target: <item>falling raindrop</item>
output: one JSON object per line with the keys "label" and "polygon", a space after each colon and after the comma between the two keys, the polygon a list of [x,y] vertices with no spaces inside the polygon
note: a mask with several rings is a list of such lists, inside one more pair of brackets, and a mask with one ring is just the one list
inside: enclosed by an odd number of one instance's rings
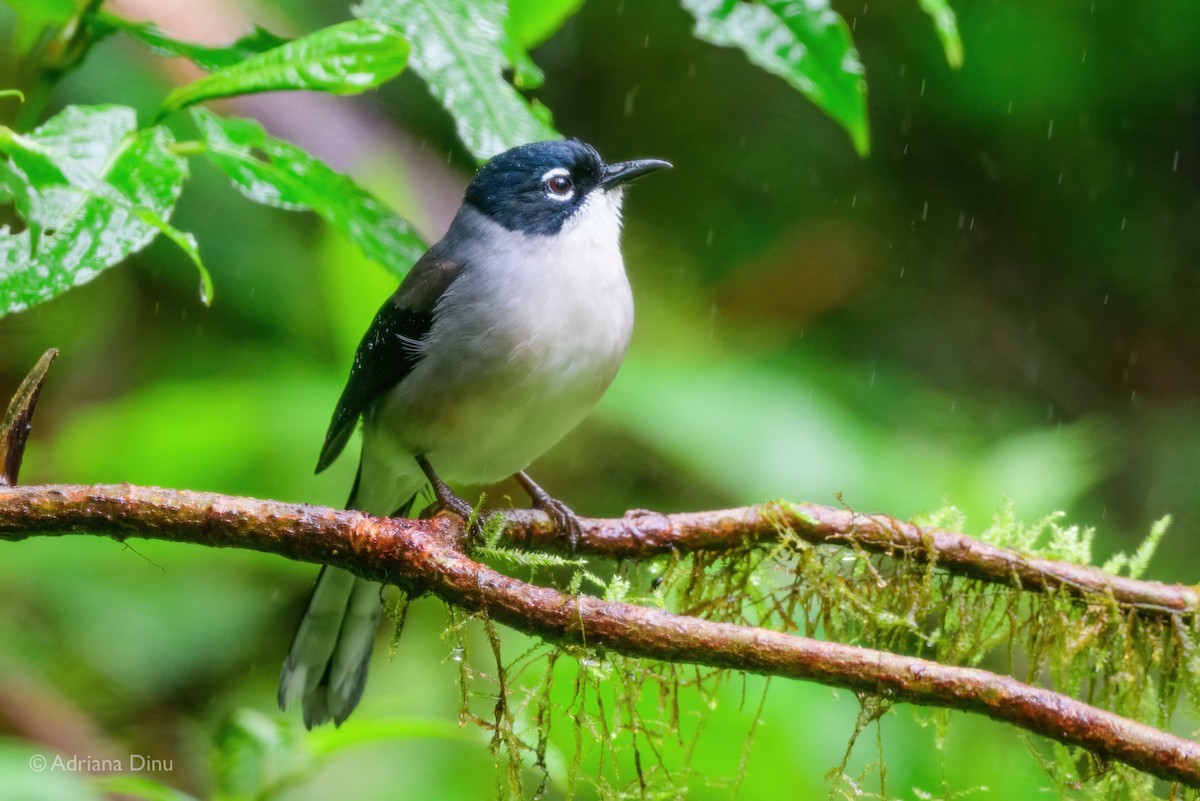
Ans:
{"label": "falling raindrop", "polygon": [[957,230],[962,231],[964,227],[965,221],[965,212],[960,212],[958,217],[957,226]]}
{"label": "falling raindrop", "polygon": [[1120,226],[1120,231],[1125,231],[1127,222],[1127,218],[1123,217]]}
{"label": "falling raindrop", "polygon": [[1054,120],[1050,119],[1048,127],[1047,136],[1048,140],[1052,139],[1054,127]]}
{"label": "falling raindrop", "polygon": [[850,203],[851,208],[856,208],[857,195],[856,193],[852,195],[851,204]]}
{"label": "falling raindrop", "polygon": [[706,246],[712,246],[714,239],[715,233],[715,229],[711,228],[707,230],[706,241]]}
{"label": "falling raindrop", "polygon": [[1011,115],[1013,110],[1013,100],[1010,99],[1008,103],[1007,111],[1007,115]]}
{"label": "falling raindrop", "polygon": [[1086,63],[1087,52],[1088,51],[1084,50],[1082,56],[1081,63]]}
{"label": "falling raindrop", "polygon": [[1180,150],[1175,150],[1172,165],[1172,172],[1177,172],[1178,170],[1180,155]]}
{"label": "falling raindrop", "polygon": [[926,79],[923,78],[920,85],[919,97],[923,97],[925,93],[926,85]]}
{"label": "falling raindrop", "polygon": [[624,104],[624,118],[629,119],[632,117],[634,108],[634,103],[637,96],[640,91],[641,85],[636,85],[626,94]]}
{"label": "falling raindrop", "polygon": [[929,207],[928,201],[924,201],[921,217],[922,221],[927,221],[928,217]]}

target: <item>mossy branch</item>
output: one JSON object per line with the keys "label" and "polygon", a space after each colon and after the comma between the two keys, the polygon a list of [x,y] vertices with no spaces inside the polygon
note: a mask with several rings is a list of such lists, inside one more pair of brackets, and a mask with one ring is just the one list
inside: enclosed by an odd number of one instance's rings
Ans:
{"label": "mossy branch", "polygon": [[[1123,762],[1160,778],[1200,788],[1200,745],[1006,676],[869,649],[794,636],[759,628],[712,622],[639,606],[565,594],[508,577],[470,559],[455,547],[462,534],[461,520],[446,515],[427,520],[375,518],[358,512],[210,494],[123,485],[49,485],[0,488],[0,538],[17,539],[37,534],[92,533],[124,538],[130,536],[262,551],[304,561],[333,564],[372,579],[394,583],[413,594],[430,593],[455,606],[552,641],[604,648],[629,656],[703,665],[813,681],[898,701],[977,712],[1064,743],[1080,746],[1101,758]],[[628,521],[614,521],[612,527],[628,526]],[[597,530],[594,520],[584,531]]]}
{"label": "mossy branch", "polygon": [[[298,560],[339,566],[365,577],[397,585],[412,595],[431,593],[451,605],[553,642],[608,649],[621,655],[815,681],[853,690],[865,697],[977,712],[1165,779],[1200,789],[1200,744],[1007,676],[872,649],[790,635],[758,627],[720,622],[555,590],[514,579],[473,560],[463,552],[464,524],[453,515],[424,520],[377,518],[358,512],[202,493],[123,485],[69,485],[15,486],[36,402],[54,352],[47,352],[17,392],[0,429],[0,539],[16,540],[35,535],[86,533],[123,538],[131,536],[268,552]],[[967,576],[1034,591],[1059,592],[1179,621],[1198,607],[1195,589],[1113,576],[1098,569],[1028,557],[956,533],[925,529],[893,518],[807,504],[776,503],[746,508],[672,515],[635,511],[618,520],[584,520],[579,549],[587,553],[624,558],[688,551],[723,551],[779,539],[785,533],[811,543],[844,545],[915,560]],[[564,537],[541,512],[509,512],[496,539],[544,548],[563,547]]]}
{"label": "mossy branch", "polygon": [[[1200,594],[1196,587],[1161,583],[1115,575],[1099,568],[1031,556],[989,544],[960,533],[928,529],[882,514],[864,514],[847,509],[804,503],[778,502],[723,510],[667,514],[635,510],[618,519],[581,519],[582,533],[576,546],[579,553],[618,559],[638,559],[666,553],[732,550],[750,544],[775,542],[785,533],[815,545],[841,545],[933,564],[950,573],[1034,592],[1064,592],[1081,599],[1116,604],[1154,615],[1191,617],[1200,607]],[[544,514],[523,511],[506,511],[507,537],[516,544],[539,549],[563,549],[567,543]]]}

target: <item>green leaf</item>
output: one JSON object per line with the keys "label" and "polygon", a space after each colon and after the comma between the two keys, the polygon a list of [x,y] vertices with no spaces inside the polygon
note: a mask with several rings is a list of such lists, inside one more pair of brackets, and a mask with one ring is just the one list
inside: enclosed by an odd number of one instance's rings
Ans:
{"label": "green leaf", "polygon": [[695,35],[715,45],[740,48],[752,63],[782,78],[812,101],[846,130],[859,153],[865,156],[869,151],[864,71],[845,21],[829,7],[828,0],[765,0],[761,3],[749,3],[738,0],[682,0],[683,5],[696,19]]}
{"label": "green leaf", "polygon": [[250,120],[221,117],[203,109],[195,109],[192,114],[201,130],[208,158],[228,175],[237,189],[254,202],[290,210],[311,210],[340,230],[369,257],[402,277],[427,248],[405,221],[399,218],[371,194],[295,145],[269,136],[260,125]]}
{"label": "green leaf", "polygon": [[8,155],[11,160],[29,179],[33,183],[38,186],[65,185],[68,181],[54,161],[53,156],[41,145],[30,137],[24,136],[4,126],[0,126],[0,151]]}
{"label": "green leaf", "polygon": [[513,81],[516,88],[528,90],[537,88],[544,83],[544,74],[529,56],[528,50],[543,42],[559,29],[568,18],[576,13],[582,5],[582,0],[509,0],[501,44],[504,55],[513,68]]}
{"label": "green leaf", "polygon": [[[421,74],[431,92],[454,117],[459,138],[476,157],[483,160],[511,147],[532,141],[559,138],[557,134],[503,77],[503,71],[512,65],[516,47],[505,33],[505,7],[501,0],[409,0],[399,3],[388,0],[366,0],[354,10],[358,16],[392,26],[413,42],[412,68]],[[524,78],[532,77],[526,64]]]}
{"label": "green leaf", "polygon": [[207,73],[230,67],[252,57],[286,44],[290,41],[280,37],[258,26],[249,34],[224,47],[212,47],[177,39],[164,32],[152,23],[134,22],[107,12],[100,12],[91,23],[103,33],[104,29],[123,32],[149,46],[152,52],[162,56],[188,58]]}
{"label": "green leaf", "polygon": [[409,43],[385,27],[360,20],[352,20],[322,30],[238,62],[171,92],[160,109],[159,117],[202,101],[229,96],[280,90],[316,90],[345,95],[360,93],[394,77],[402,71],[408,61]]}
{"label": "green leaf", "polygon": [[87,281],[145,247],[161,230],[147,218],[166,224],[187,175],[187,162],[170,151],[171,133],[160,126],[137,132],[135,111],[120,106],[69,107],[27,137],[68,182],[46,181],[48,173],[27,174],[14,158],[7,163],[3,178],[12,195],[24,194],[28,201],[22,212],[30,229],[15,235],[0,236],[0,316],[46,300]]}
{"label": "green leaf", "polygon": [[20,90],[12,89],[0,90],[0,98],[14,97],[18,99],[19,102],[24,103],[25,101],[25,96]]}
{"label": "green leaf", "polygon": [[307,760],[299,745],[294,730],[286,723],[250,709],[240,709],[229,714],[221,723],[214,738],[213,777],[216,785],[214,796],[223,799],[252,799],[268,797],[268,791],[303,769]]}
{"label": "green leaf", "polygon": [[531,58],[525,48],[506,30],[501,37],[500,44],[504,57],[513,67],[513,83],[517,88],[527,90],[536,89],[544,83],[544,73]]}
{"label": "green leaf", "polygon": [[134,210],[138,218],[157,229],[181,249],[191,260],[198,270],[200,278],[200,285],[199,294],[202,303],[207,306],[211,305],[214,292],[214,287],[210,272],[203,263],[195,236],[189,232],[185,232],[171,225],[157,213],[147,208],[142,207]]}
{"label": "green leaf", "polygon": [[933,20],[935,28],[943,47],[949,65],[954,69],[960,69],[963,63],[963,46],[957,26],[955,13],[949,6],[947,0],[920,0],[920,6]]}
{"label": "green leaf", "polygon": [[398,718],[394,719],[356,719],[354,725],[343,728],[325,728],[312,731],[307,738],[307,744],[314,756],[323,758],[360,745],[400,740],[423,739],[447,739],[454,740],[469,739],[459,726],[441,719]]}
{"label": "green leaf", "polygon": [[47,28],[63,26],[72,20],[79,11],[79,2],[75,0],[3,0],[18,13],[19,19],[14,38],[14,49],[18,56],[24,57],[34,49],[42,38]]}
{"label": "green leaf", "polygon": [[583,6],[583,0],[509,0],[505,28],[509,36],[522,48],[529,49],[535,47],[551,37],[572,16]]}

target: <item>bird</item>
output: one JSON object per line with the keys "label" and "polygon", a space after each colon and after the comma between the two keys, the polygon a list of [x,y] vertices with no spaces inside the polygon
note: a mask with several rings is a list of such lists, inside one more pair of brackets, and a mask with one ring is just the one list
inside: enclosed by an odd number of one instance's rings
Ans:
{"label": "bird", "polygon": [[[340,456],[361,418],[363,435],[359,465],[347,507],[380,516],[407,516],[428,481],[439,507],[469,519],[473,507],[453,493],[448,482],[482,486],[514,476],[537,507],[550,514],[574,546],[580,524],[571,509],[530,479],[524,469],[584,419],[614,379],[630,341],[634,317],[633,300],[620,249],[624,187],[633,179],[673,165],[650,158],[606,164],[595,148],[575,138],[522,144],[492,157],[477,171],[447,232],[417,262],[378,311],[356,350],[348,380],[334,411],[315,471],[322,472]],[[381,608],[381,584],[329,565],[322,567],[284,663],[277,697],[281,711],[301,702],[305,727],[345,721],[362,697]]]}

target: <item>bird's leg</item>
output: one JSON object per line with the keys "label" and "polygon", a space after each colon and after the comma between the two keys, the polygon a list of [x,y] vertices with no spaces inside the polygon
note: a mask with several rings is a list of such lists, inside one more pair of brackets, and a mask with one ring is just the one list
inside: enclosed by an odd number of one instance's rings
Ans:
{"label": "bird's leg", "polygon": [[572,554],[576,549],[581,532],[581,526],[575,513],[563,502],[553,497],[541,487],[524,471],[519,471],[514,476],[530,496],[534,507],[546,513],[566,536]]}
{"label": "bird's leg", "polygon": [[[426,458],[422,455],[417,455],[416,461],[432,485],[436,499],[436,506],[461,517],[465,523],[470,523],[475,510],[471,505],[454,493],[451,489],[436,473]],[[468,533],[477,540],[481,538],[483,529],[480,518],[476,517]]]}

